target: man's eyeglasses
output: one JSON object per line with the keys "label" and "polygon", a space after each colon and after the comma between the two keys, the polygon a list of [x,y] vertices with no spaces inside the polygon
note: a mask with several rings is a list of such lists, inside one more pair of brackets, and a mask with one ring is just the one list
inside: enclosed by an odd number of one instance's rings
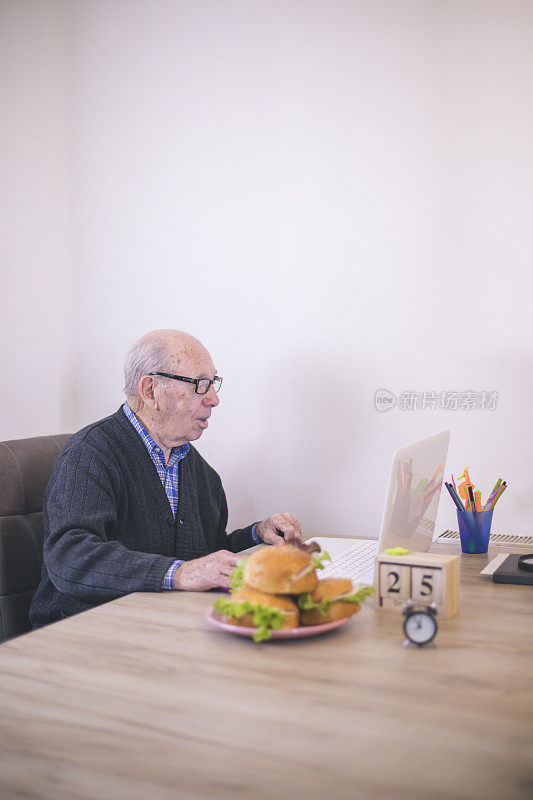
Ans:
{"label": "man's eyeglasses", "polygon": [[214,385],[215,391],[218,393],[221,387],[223,378],[216,376],[211,380],[206,378],[194,379],[158,371],[157,372],[147,373],[152,376],[160,376],[172,379],[186,382],[194,384],[196,393],[202,395],[207,393],[212,385]]}

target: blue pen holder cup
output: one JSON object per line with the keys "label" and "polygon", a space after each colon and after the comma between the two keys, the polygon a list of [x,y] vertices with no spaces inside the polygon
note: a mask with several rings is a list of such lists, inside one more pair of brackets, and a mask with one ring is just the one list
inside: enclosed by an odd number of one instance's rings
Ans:
{"label": "blue pen holder cup", "polygon": [[458,523],[462,552],[466,554],[487,554],[493,514],[493,510],[489,510],[473,513],[469,511],[461,512],[457,510]]}

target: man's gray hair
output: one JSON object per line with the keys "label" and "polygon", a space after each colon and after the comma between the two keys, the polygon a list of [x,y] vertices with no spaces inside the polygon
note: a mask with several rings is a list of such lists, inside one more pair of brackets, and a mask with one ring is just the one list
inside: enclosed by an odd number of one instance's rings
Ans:
{"label": "man's gray hair", "polygon": [[157,371],[172,372],[171,357],[168,351],[168,344],[163,338],[153,338],[147,339],[143,337],[133,344],[126,355],[124,365],[124,376],[125,384],[123,390],[127,397],[138,397],[138,385],[142,376]]}

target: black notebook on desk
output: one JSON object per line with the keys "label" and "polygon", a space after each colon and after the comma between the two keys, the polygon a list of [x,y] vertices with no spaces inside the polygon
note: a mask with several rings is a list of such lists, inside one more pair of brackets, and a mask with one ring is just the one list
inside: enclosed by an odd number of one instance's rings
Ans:
{"label": "black notebook on desk", "polygon": [[518,563],[519,554],[511,554],[499,565],[493,573],[493,581],[498,582],[512,584],[522,584],[533,585],[533,572],[529,572],[519,568]]}

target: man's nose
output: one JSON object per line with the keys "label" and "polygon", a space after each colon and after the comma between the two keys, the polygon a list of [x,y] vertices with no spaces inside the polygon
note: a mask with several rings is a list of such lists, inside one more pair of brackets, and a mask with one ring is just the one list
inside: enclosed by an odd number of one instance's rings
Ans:
{"label": "man's nose", "polygon": [[212,384],[208,392],[204,395],[203,402],[206,406],[215,407],[219,404],[220,400],[214,388],[214,385]]}

